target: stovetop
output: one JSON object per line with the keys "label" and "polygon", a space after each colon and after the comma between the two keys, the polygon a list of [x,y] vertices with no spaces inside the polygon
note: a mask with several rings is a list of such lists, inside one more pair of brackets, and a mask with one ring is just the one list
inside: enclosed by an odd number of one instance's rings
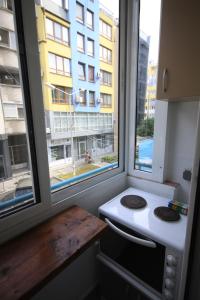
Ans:
{"label": "stovetop", "polygon": [[[129,188],[123,192],[112,199],[103,205],[99,208],[99,212],[108,217],[126,226],[131,229],[148,237],[168,247],[171,247],[179,251],[184,251],[187,217],[183,215],[181,215],[179,220],[174,222],[167,222],[160,219],[154,214],[154,209],[159,206],[168,206],[168,202],[171,200],[154,194],[149,193],[133,188]],[[121,198],[126,195],[132,195],[142,196],[147,202],[146,207],[139,209],[130,209],[123,206],[120,202]]]}

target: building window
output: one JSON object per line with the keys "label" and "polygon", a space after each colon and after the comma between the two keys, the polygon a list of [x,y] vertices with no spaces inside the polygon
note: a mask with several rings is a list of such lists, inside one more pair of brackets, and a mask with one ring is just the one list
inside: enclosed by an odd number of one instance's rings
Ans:
{"label": "building window", "polygon": [[94,72],[95,68],[92,66],[88,66],[88,81],[93,82],[94,82],[95,78],[94,77]]}
{"label": "building window", "polygon": [[84,52],[85,50],[84,43],[85,45],[85,39],[84,35],[83,35],[79,33],[77,33],[77,48],[80,52]]}
{"label": "building window", "polygon": [[24,110],[22,105],[18,105],[13,103],[4,103],[3,107],[4,109],[4,116],[5,118],[16,119],[24,119]]}
{"label": "building window", "polygon": [[105,62],[109,63],[110,65],[112,62],[112,51],[109,49],[100,45],[100,59],[104,61]]}
{"label": "building window", "polygon": [[70,59],[55,55],[56,54],[50,53],[49,54],[49,67],[51,72],[68,76],[71,76],[71,66]]}
{"label": "building window", "polygon": [[112,107],[112,96],[110,94],[102,93],[100,94],[101,102],[102,107]]}
{"label": "building window", "polygon": [[51,149],[51,157],[53,161],[57,160],[64,159],[64,149],[63,145],[58,145],[60,146],[52,146]]}
{"label": "building window", "polygon": [[86,104],[86,91],[82,90],[81,90],[79,94],[80,105],[85,106]]}
{"label": "building window", "polygon": [[94,16],[93,12],[92,12],[89,10],[87,10],[86,19],[87,27],[91,28],[89,29],[94,29]]}
{"label": "building window", "polygon": [[14,85],[20,85],[20,83],[19,74],[17,73],[13,73],[11,72],[7,73],[3,71],[0,71],[0,82],[1,84]]}
{"label": "building window", "polygon": [[10,0],[0,0],[0,8],[5,8],[11,10],[12,10],[12,1]]}
{"label": "building window", "polygon": [[82,4],[81,6],[81,4],[77,2],[76,5],[76,18],[79,22],[84,23],[84,8]]}
{"label": "building window", "polygon": [[63,7],[63,0],[50,0],[53,2],[57,5],[61,7]]}
{"label": "building window", "polygon": [[55,89],[52,89],[52,103],[63,104],[71,104],[72,97],[71,93],[72,95],[72,88],[59,86],[55,86]]}
{"label": "building window", "polygon": [[95,106],[95,92],[91,91],[89,91],[89,105],[91,106]]}
{"label": "building window", "polygon": [[5,30],[1,28],[0,29],[0,45],[9,47],[9,31]]}
{"label": "building window", "polygon": [[85,64],[79,62],[78,65],[78,75],[80,80],[86,80],[85,69]]}
{"label": "building window", "polygon": [[112,26],[108,24],[104,21],[100,19],[99,26],[100,34],[104,36],[110,40],[112,40]]}
{"label": "building window", "polygon": [[69,45],[69,28],[63,26],[58,23],[51,20],[47,18],[46,19],[46,27],[47,37],[56,41],[63,43],[67,45]]}
{"label": "building window", "polygon": [[101,84],[103,85],[112,86],[112,73],[102,70],[100,71],[101,73]]}
{"label": "building window", "polygon": [[54,112],[53,114],[54,130],[55,134],[57,132],[65,132],[69,131],[70,125],[69,120],[70,122],[69,113],[65,112]]}
{"label": "building window", "polygon": [[88,39],[87,48],[87,54],[90,56],[94,56],[94,41],[90,39]]}

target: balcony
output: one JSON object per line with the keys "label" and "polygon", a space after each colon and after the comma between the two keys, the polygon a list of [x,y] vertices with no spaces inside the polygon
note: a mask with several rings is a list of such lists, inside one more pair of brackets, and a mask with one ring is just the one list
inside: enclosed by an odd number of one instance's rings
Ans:
{"label": "balcony", "polygon": [[14,31],[14,22],[13,15],[12,11],[8,11],[10,10],[0,8],[0,27],[3,28],[13,31]]}
{"label": "balcony", "polygon": [[1,47],[0,45],[0,69],[1,67],[1,66],[15,70],[18,70],[19,68],[18,59],[16,51],[10,49],[5,47]]}
{"label": "balcony", "polygon": [[3,103],[12,101],[13,104],[13,102],[15,103],[22,104],[22,91],[20,86],[8,85],[4,84],[0,84],[0,92],[2,100]]}

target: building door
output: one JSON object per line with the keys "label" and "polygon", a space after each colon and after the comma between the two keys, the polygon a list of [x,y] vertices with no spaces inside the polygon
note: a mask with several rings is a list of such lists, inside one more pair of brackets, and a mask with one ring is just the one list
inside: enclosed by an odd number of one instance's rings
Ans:
{"label": "building door", "polygon": [[79,144],[79,159],[83,159],[85,157],[86,151],[86,141],[80,141]]}
{"label": "building door", "polygon": [[0,156],[0,182],[4,177],[5,179],[5,171],[4,160],[3,156]]}

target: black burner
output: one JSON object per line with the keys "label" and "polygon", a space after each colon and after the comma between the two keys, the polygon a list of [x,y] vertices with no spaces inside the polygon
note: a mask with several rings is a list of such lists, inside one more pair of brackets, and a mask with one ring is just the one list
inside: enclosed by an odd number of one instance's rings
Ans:
{"label": "black burner", "polygon": [[168,207],[164,207],[160,206],[162,207],[157,207],[154,211],[155,215],[159,218],[164,221],[178,221],[180,218],[180,216],[178,212]]}
{"label": "black burner", "polygon": [[137,209],[145,207],[147,204],[146,200],[143,198],[139,196],[135,195],[127,195],[121,198],[121,204],[126,207],[132,209]]}

